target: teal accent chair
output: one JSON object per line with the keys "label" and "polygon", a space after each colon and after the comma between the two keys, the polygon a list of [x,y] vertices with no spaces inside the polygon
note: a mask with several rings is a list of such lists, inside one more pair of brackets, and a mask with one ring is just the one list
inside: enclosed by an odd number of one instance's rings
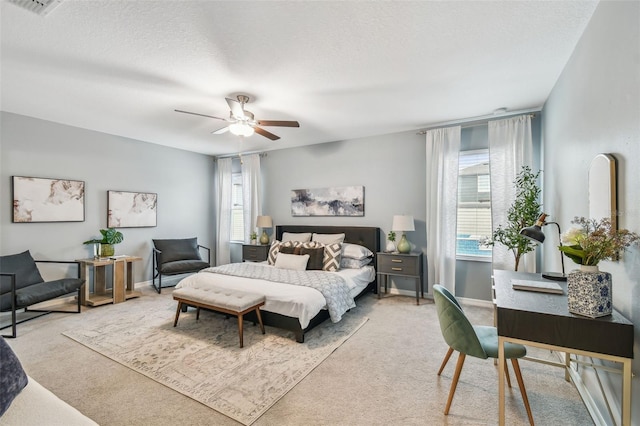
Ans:
{"label": "teal accent chair", "polygon": [[[438,371],[437,375],[440,376],[445,367],[454,351],[454,348],[449,347],[448,351],[445,356]],[[453,303],[461,310],[463,309],[455,297],[444,287],[440,286],[440,291]],[[508,386],[511,387],[511,383],[507,363],[505,359],[505,374]]]}
{"label": "teal accent chair", "polygon": [[[467,355],[482,359],[493,358],[498,359],[498,341],[497,328],[490,326],[472,326],[455,297],[442,286],[435,284],[433,288],[433,293],[443,338],[450,347],[450,351],[445,358],[438,374],[440,374],[453,350],[458,351],[459,355],[444,414],[448,415],[463,365]],[[506,359],[510,359],[517,379],[530,424],[534,424],[533,418],[517,358],[526,357],[526,347],[520,344],[506,343],[504,350]]]}

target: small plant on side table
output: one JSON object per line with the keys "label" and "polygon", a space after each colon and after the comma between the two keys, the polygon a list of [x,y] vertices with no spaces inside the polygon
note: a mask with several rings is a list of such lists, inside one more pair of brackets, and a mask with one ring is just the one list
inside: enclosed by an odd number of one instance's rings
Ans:
{"label": "small plant on side table", "polygon": [[100,244],[99,253],[100,257],[106,257],[113,256],[115,252],[114,245],[121,243],[124,239],[122,232],[118,231],[114,228],[110,228],[106,229],[101,229],[100,232],[103,238],[99,239],[93,239],[83,242],[83,244]]}

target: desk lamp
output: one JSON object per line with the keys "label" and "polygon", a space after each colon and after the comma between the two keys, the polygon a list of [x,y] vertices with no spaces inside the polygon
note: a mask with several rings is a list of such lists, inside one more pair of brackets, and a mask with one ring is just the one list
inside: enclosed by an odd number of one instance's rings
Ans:
{"label": "desk lamp", "polygon": [[405,231],[414,231],[415,229],[413,216],[407,215],[394,215],[392,225],[392,231],[402,231],[402,236],[397,246],[398,252],[408,254],[411,250],[411,246],[406,237]]}
{"label": "desk lamp", "polygon": [[[545,220],[548,215],[543,212],[538,218],[533,226],[523,228],[520,232],[521,235],[531,240],[537,244],[544,242],[545,236],[542,230],[542,226],[553,224],[557,225],[560,246],[562,246],[560,225],[556,222],[548,222]],[[561,274],[554,272],[546,272],[542,273],[542,277],[548,279],[558,281],[566,281],[567,279],[565,274],[564,259],[562,252],[560,251],[562,270]]]}
{"label": "desk lamp", "polygon": [[269,237],[266,232],[265,228],[272,228],[272,218],[269,216],[257,216],[256,227],[264,229],[261,236],[259,240],[261,244],[265,245],[269,243]]}

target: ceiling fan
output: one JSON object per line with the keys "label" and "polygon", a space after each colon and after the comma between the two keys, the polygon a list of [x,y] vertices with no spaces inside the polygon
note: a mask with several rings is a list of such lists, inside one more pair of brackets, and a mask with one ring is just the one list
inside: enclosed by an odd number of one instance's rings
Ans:
{"label": "ceiling fan", "polygon": [[214,134],[222,134],[228,131],[236,135],[245,137],[250,136],[255,132],[272,140],[278,140],[280,137],[268,131],[264,130],[261,126],[300,127],[299,123],[295,121],[261,120],[256,120],[253,113],[244,109],[245,104],[249,102],[249,97],[245,95],[238,95],[236,100],[225,98],[230,109],[229,118],[224,118],[176,109],[173,111],[226,121],[231,124],[212,132]]}

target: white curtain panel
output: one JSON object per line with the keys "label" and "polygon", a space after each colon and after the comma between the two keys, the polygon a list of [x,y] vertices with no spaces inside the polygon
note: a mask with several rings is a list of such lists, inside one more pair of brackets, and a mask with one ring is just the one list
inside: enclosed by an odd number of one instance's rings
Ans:
{"label": "white curtain panel", "polygon": [[243,206],[244,228],[244,241],[249,241],[251,232],[256,230],[256,224],[257,216],[262,215],[261,210],[261,202],[260,198],[261,184],[260,157],[258,153],[245,156],[242,156],[241,166],[243,190]]}
{"label": "white curtain panel", "polygon": [[426,194],[427,266],[427,282],[430,289],[435,284],[440,284],[455,295],[455,280],[457,217],[458,169],[458,159],[460,148],[461,126],[434,129],[426,131]]}
{"label": "white curtain panel", "polygon": [[216,178],[217,184],[217,200],[218,208],[216,224],[217,228],[216,261],[216,265],[226,264],[230,263],[230,246],[231,224],[232,183],[232,158],[223,158],[217,160]]}
{"label": "white curtain panel", "polygon": [[[531,114],[527,114],[501,120],[489,121],[488,126],[489,149],[490,155],[490,170],[492,227],[495,231],[498,225],[507,225],[507,212],[515,198],[515,189],[513,183],[522,166],[532,166],[532,149]],[[515,270],[515,259],[513,253],[502,244],[495,244],[493,248],[493,269]],[[535,272],[535,252],[531,252],[520,259],[519,271],[528,272]]]}

